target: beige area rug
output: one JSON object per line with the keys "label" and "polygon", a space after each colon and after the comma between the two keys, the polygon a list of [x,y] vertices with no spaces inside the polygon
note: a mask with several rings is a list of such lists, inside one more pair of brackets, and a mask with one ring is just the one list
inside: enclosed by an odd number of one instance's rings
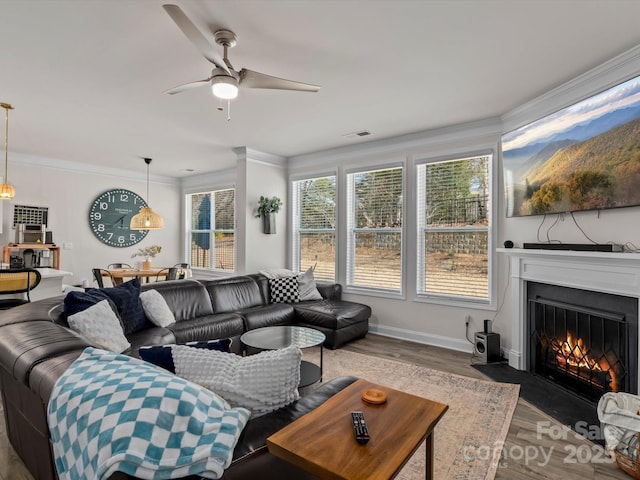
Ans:
{"label": "beige area rug", "polygon": [[[483,381],[395,361],[360,354],[343,350],[325,350],[323,379],[327,380],[338,376],[351,375],[449,405],[449,409],[435,428],[434,443],[434,476],[436,480],[481,480],[494,479],[500,458],[501,448],[506,437],[519,396],[519,385]],[[397,477],[401,480],[421,480],[425,478],[425,447],[423,443]],[[315,363],[319,360],[317,352],[305,353],[304,358]]]}

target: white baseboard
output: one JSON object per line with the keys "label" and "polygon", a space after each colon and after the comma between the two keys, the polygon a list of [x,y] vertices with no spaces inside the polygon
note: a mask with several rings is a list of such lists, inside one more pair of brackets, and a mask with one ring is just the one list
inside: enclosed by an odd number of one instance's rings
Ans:
{"label": "white baseboard", "polygon": [[512,368],[519,370],[524,370],[526,369],[524,365],[522,365],[522,358],[521,353],[512,349],[511,349],[508,356],[509,364]]}
{"label": "white baseboard", "polygon": [[409,330],[370,324],[368,332],[384,336],[410,341],[417,343],[435,346],[468,353],[472,353],[473,349],[473,345],[469,341],[459,339]]}

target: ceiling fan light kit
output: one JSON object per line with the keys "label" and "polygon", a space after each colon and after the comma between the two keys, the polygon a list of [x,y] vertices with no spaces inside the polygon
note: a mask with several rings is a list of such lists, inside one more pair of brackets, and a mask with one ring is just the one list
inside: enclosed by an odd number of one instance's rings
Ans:
{"label": "ceiling fan light kit", "polygon": [[14,198],[15,194],[15,190],[13,186],[8,183],[8,116],[9,110],[13,108],[11,104],[5,103],[0,103],[0,106],[5,109],[5,173],[3,181],[4,183],[0,184],[0,198],[5,200]]}
{"label": "ceiling fan light kit", "polygon": [[230,75],[222,74],[211,77],[212,93],[218,98],[226,100],[235,99],[238,94],[238,80]]}
{"label": "ceiling fan light kit", "polygon": [[228,58],[228,49],[234,47],[237,43],[237,37],[233,31],[226,29],[219,29],[214,32],[215,43],[223,47],[223,58],[216,53],[214,45],[209,41],[177,5],[165,4],[163,8],[185,35],[208,61],[214,64],[216,68],[212,72],[209,78],[177,86],[165,92],[172,95],[200,86],[210,85],[214,96],[227,101],[230,108],[230,100],[237,97],[239,88],[255,88],[316,92],[321,88],[318,86],[270,76],[243,68],[236,72]]}

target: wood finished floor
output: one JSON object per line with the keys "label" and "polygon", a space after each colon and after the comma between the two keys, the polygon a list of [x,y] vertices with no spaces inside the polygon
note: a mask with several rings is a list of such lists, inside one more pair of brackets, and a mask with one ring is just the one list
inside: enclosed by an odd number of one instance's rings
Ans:
{"label": "wood finished floor", "polygon": [[[507,453],[496,473],[496,479],[505,480],[536,479],[582,480],[589,479],[616,479],[627,480],[631,478],[619,469],[615,463],[599,463],[603,458],[593,443],[569,433],[565,439],[555,440],[545,432],[538,433],[538,426],[542,421],[553,432],[560,432],[561,425],[520,398],[516,408],[503,452]],[[471,356],[467,354],[370,334],[366,338],[349,344],[343,348],[354,352],[402,361],[456,374],[487,380],[485,376],[471,367]],[[16,456],[6,437],[4,421],[0,421],[0,480],[32,480],[31,476]],[[521,455],[527,451],[530,457],[528,460]],[[541,457],[543,451],[546,459]]]}

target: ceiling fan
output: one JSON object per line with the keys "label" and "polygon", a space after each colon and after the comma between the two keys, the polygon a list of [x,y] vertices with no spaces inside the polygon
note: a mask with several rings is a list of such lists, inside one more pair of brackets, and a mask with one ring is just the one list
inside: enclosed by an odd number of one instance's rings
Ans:
{"label": "ceiling fan", "polygon": [[321,88],[318,86],[280,78],[260,73],[244,68],[238,71],[234,69],[228,58],[228,49],[234,47],[237,42],[235,33],[226,29],[220,29],[214,32],[215,43],[223,47],[223,57],[216,52],[215,48],[177,5],[167,4],[162,6],[187,38],[191,41],[207,60],[213,63],[215,67],[208,78],[201,80],[177,86],[165,92],[171,95],[209,84],[215,97],[229,101],[237,97],[239,87],[246,88],[276,89],[309,92],[316,92]]}

